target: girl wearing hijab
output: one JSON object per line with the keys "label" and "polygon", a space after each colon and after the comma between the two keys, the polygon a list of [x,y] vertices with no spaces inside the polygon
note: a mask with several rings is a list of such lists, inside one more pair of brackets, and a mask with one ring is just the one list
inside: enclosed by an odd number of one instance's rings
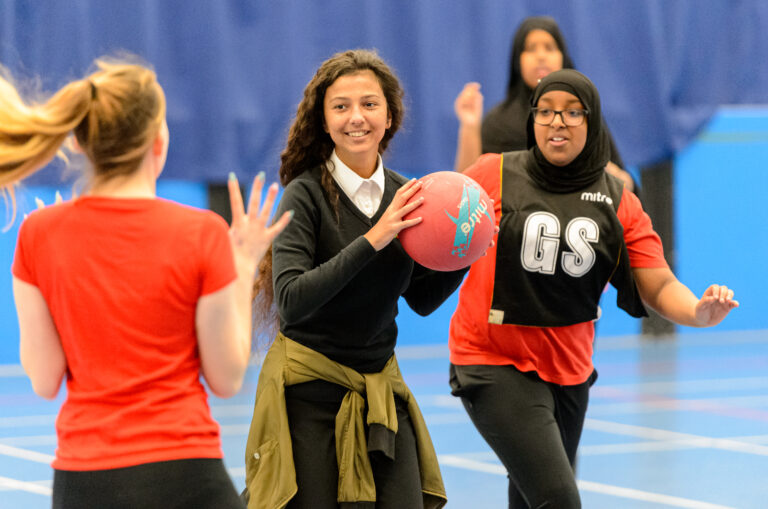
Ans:
{"label": "girl wearing hijab", "polygon": [[281,157],[280,177],[285,189],[278,210],[295,210],[291,224],[273,244],[272,255],[261,265],[257,286],[261,309],[270,310],[275,302],[280,329],[266,356],[259,379],[252,423],[246,449],[246,481],[250,509],[365,507],[387,508],[442,507],[446,500],[435,452],[417,405],[399,371],[394,352],[397,336],[396,316],[400,296],[419,314],[425,315],[436,309],[460,284],[466,271],[434,272],[414,263],[395,236],[403,229],[419,223],[421,218],[402,219],[422,202],[409,200],[421,185],[384,167],[381,157],[403,120],[403,91],[395,74],[373,51],[355,50],[336,54],[324,62],[307,85]]}
{"label": "girl wearing hijab", "polygon": [[[455,164],[456,171],[463,171],[485,153],[499,153],[527,148],[526,121],[528,117],[531,96],[539,80],[551,72],[562,69],[573,69],[573,64],[564,39],[556,21],[548,16],[526,18],[519,26],[514,36],[510,56],[509,78],[505,99],[490,110],[483,119],[483,97],[480,91],[480,83],[467,83],[455,101],[454,108],[460,123]],[[607,170],[622,179],[632,192],[636,187],[632,178],[623,168],[623,162],[613,141],[609,135],[610,157]]]}
{"label": "girl wearing hijab", "polygon": [[92,170],[86,192],[79,198],[32,212],[21,224],[13,265],[13,288],[19,322],[21,363],[37,395],[53,400],[65,379],[68,393],[55,422],[58,439],[55,457],[52,508],[243,508],[223,463],[219,427],[212,417],[201,375],[216,396],[231,397],[241,388],[251,349],[251,292],[256,267],[271,242],[291,218],[287,213],[271,226],[266,225],[277,193],[277,184],[270,187],[264,207],[258,210],[264,177],[256,179],[247,214],[235,179],[230,178],[233,224],[229,230],[222,217],[155,197],[156,180],[164,168],[169,140],[164,92],[151,69],[130,61],[103,58],[96,61],[96,70],[85,78],[70,82],[43,104],[25,103],[9,78],[0,78],[0,190],[12,191],[12,186],[45,166],[72,135]]}
{"label": "girl wearing hijab", "polygon": [[636,196],[603,169],[610,156],[610,141],[602,121],[599,94],[589,79],[573,69],[549,73],[535,89],[527,122],[528,150],[484,155],[464,173],[479,182],[493,199],[500,230],[495,247],[473,265],[460,292],[459,303],[450,325],[450,382],[453,395],[460,397],[471,419],[509,472],[509,508],[555,507],[564,509],[581,507],[573,469],[587,405],[589,388],[597,378],[592,362],[592,342],[599,298],[608,281],[618,289],[618,305],[633,316],[645,315],[644,303],[680,325],[703,327],[717,325],[738,303],[725,285],[711,285],[699,299],[675,277],[663,258],[661,242]]}

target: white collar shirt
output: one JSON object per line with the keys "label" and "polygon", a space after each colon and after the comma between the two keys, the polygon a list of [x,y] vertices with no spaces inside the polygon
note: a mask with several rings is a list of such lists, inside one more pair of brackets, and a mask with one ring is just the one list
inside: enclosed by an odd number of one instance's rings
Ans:
{"label": "white collar shirt", "polygon": [[382,160],[379,154],[376,169],[369,179],[364,179],[341,161],[334,150],[328,162],[329,171],[342,190],[359,209],[369,218],[373,216],[380,206],[384,189],[385,179]]}

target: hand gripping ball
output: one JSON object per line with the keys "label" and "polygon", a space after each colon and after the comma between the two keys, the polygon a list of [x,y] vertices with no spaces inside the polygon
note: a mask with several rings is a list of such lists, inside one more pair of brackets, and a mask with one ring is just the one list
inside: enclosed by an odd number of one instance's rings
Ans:
{"label": "hand gripping ball", "polygon": [[491,200],[479,184],[469,177],[457,172],[442,171],[429,174],[421,178],[422,187],[410,200],[414,200],[424,195],[424,203],[403,218],[422,217],[421,223],[403,230],[397,236],[406,252],[418,263],[430,269],[441,271],[452,271],[466,267],[482,256],[489,247],[495,231],[495,216]]}

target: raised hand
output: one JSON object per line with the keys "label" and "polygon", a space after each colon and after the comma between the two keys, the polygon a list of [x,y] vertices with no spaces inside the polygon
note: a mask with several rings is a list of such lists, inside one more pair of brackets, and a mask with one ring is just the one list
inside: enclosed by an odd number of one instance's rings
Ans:
{"label": "raised hand", "polygon": [[419,217],[404,220],[403,217],[421,205],[424,199],[423,197],[408,203],[411,198],[422,187],[422,182],[414,178],[398,189],[392,201],[379,220],[364,236],[378,252],[391,242],[399,232],[405,228],[413,226],[421,222],[423,218]]}
{"label": "raised hand", "polygon": [[721,322],[730,311],[739,306],[738,301],[734,300],[734,292],[725,285],[712,284],[704,293],[695,308],[695,317],[701,326],[714,326]]}
{"label": "raised hand", "polygon": [[455,100],[454,105],[455,114],[462,125],[469,127],[475,127],[480,125],[482,121],[483,109],[483,96],[480,90],[480,84],[476,82],[471,82],[466,84]]}
{"label": "raised hand", "polygon": [[261,172],[254,180],[252,187],[247,212],[245,209],[237,178],[234,174],[230,174],[228,186],[232,216],[232,222],[229,234],[238,270],[245,269],[255,273],[256,267],[275,237],[286,227],[293,215],[293,211],[287,211],[276,221],[270,227],[268,223],[278,190],[277,182],[270,185],[262,207],[260,207],[265,175]]}

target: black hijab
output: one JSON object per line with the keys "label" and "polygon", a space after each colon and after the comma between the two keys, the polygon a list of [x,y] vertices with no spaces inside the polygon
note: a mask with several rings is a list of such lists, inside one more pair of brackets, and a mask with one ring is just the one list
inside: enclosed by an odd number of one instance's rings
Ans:
{"label": "black hijab", "polygon": [[564,166],[556,166],[548,161],[537,146],[534,133],[532,112],[529,112],[527,124],[528,146],[533,153],[533,160],[528,169],[528,173],[538,186],[550,192],[563,193],[575,191],[593,183],[602,175],[611,156],[611,145],[609,136],[602,119],[599,94],[595,86],[586,76],[572,69],[564,69],[551,73],[542,79],[533,93],[530,106],[535,107],[544,93],[556,90],[568,92],[577,97],[588,112],[587,119],[587,138],[584,148],[572,162]]}
{"label": "black hijab", "polygon": [[488,112],[482,126],[482,153],[492,152],[497,153],[524,149],[526,145],[526,128],[525,123],[529,110],[532,91],[524,81],[521,74],[520,58],[525,46],[525,41],[529,33],[534,30],[544,30],[553,37],[563,57],[563,68],[573,68],[573,64],[564,39],[558,26],[553,18],[546,16],[526,18],[519,26],[513,38],[510,54],[509,75],[506,96],[505,100],[497,105]]}
{"label": "black hijab", "polygon": [[542,30],[548,32],[554,39],[563,57],[563,69],[570,69],[574,67],[566,46],[565,41],[557,24],[553,18],[546,16],[539,17],[530,17],[525,19],[519,26],[514,36],[511,50],[510,63],[510,71],[507,92],[507,99],[513,98],[523,92],[527,92],[526,99],[530,96],[531,91],[527,84],[523,81],[521,73],[520,58],[525,46],[525,41],[529,33],[534,30]]}

